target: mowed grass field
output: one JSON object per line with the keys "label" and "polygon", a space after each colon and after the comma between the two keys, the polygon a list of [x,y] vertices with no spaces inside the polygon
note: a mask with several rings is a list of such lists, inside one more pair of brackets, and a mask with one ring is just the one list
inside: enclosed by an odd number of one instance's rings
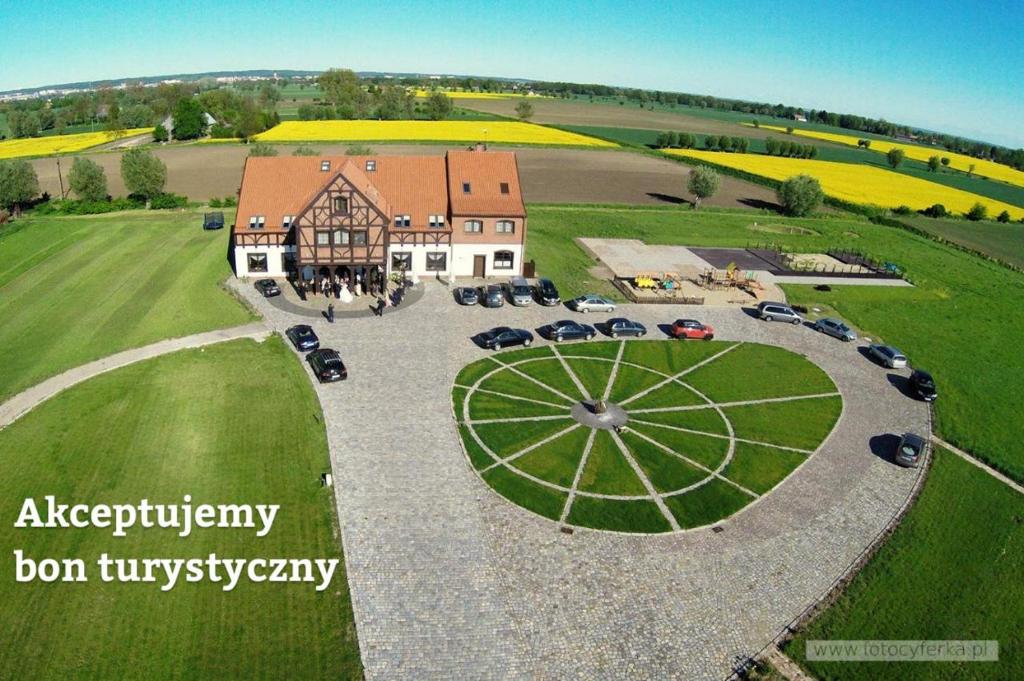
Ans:
{"label": "mowed grass field", "polygon": [[448,141],[595,147],[618,147],[615,143],[548,127],[527,123],[503,121],[411,121],[332,120],[328,121],[286,121],[256,136],[257,140],[264,142],[331,141],[396,141],[437,142]]}
{"label": "mowed grass field", "polygon": [[961,219],[935,219],[922,216],[901,216],[899,220],[912,226],[962,246],[985,254],[991,257],[1024,270],[1024,225],[1016,224],[1002,224],[994,222],[972,222]]}
{"label": "mowed grass field", "polygon": [[[239,341],[171,354],[101,375],[60,394],[0,432],[0,542],[6,555],[0,570],[0,626],[6,643],[0,648],[0,679],[116,678],[121,679],[188,678],[360,678],[362,672],[343,561],[325,592],[308,583],[252,583],[243,578],[231,593],[212,582],[185,583],[183,576],[171,591],[161,592],[161,583],[103,583],[94,561],[104,552],[112,558],[205,558],[212,552],[223,558],[341,558],[333,496],[319,485],[319,475],[331,467],[319,405],[301,366],[278,336],[261,343]],[[14,529],[23,499],[55,495],[59,502],[93,504],[181,503],[186,493],[198,504],[280,504],[271,533],[258,539],[253,529],[199,529],[181,539],[176,530],[134,527],[124,538],[111,537],[112,529]],[[81,558],[87,563],[88,583],[15,583],[13,552],[17,548],[34,558]]]}
{"label": "mowed grass field", "polygon": [[[937,449],[930,476],[919,499],[894,534],[865,568],[854,579],[843,596],[785,648],[787,654],[809,668],[816,678],[826,681],[872,681],[885,678],[907,680],[1024,679],[1024,582],[1020,577],[1024,572],[1024,497],[947,450]],[[807,661],[807,641],[830,640],[999,640],[999,662],[948,663],[918,662],[895,663]]]}
{"label": "mowed grass field", "polygon": [[[589,270],[596,264],[573,241],[576,237],[635,238],[648,243],[742,247],[769,239],[796,251],[823,252],[832,246],[858,249],[884,262],[894,262],[905,269],[915,288],[836,286],[828,293],[807,286],[786,285],[787,295],[796,303],[821,306],[847,319],[868,336],[887,340],[906,352],[914,364],[934,372],[941,395],[935,410],[937,433],[985,459],[1018,480],[1024,480],[1024,455],[1015,390],[1024,383],[1024,367],[1013,339],[1024,333],[1024,318],[1019,313],[1018,293],[1024,289],[1024,276],[995,263],[908,232],[875,224],[857,217],[836,216],[800,219],[745,214],[737,211],[681,211],[676,209],[531,206],[527,258],[536,260],[539,275],[554,278],[564,298],[590,291],[620,297],[609,282],[594,277]],[[809,233],[785,233],[792,228]]]}
{"label": "mowed grass field", "polygon": [[818,179],[825,194],[834,198],[855,204],[880,206],[886,208],[909,207],[915,210],[921,210],[935,204],[943,204],[949,211],[964,214],[977,202],[987,207],[990,218],[1005,210],[1014,219],[1024,218],[1024,208],[941,184],[872,166],[816,160],[779,157],[759,154],[743,154],[690,149],[671,149],[664,152],[685,159],[706,162],[778,181],[800,174],[806,174]]}
{"label": "mowed grass field", "polygon": [[232,273],[226,259],[229,237],[226,231],[203,232],[200,213],[137,212],[92,217],[42,218],[25,217],[0,231],[0,346],[7,350],[0,366],[0,401],[59,372],[119,351],[164,339],[247,323],[255,317],[218,285]]}
{"label": "mowed grass field", "polygon": [[0,141],[0,159],[42,156],[76,152],[110,142],[123,137],[127,137],[151,132],[150,128],[126,130],[117,135],[106,132],[91,132],[63,135],[56,135],[31,138],[13,139]]}
{"label": "mowed grass field", "polygon": [[[872,137],[869,151],[885,154],[892,149],[901,149],[907,157],[925,163],[933,156],[945,157],[950,159],[949,167],[968,173],[974,167],[974,173],[989,178],[1018,186],[1024,187],[1024,173],[1009,166],[939,148],[885,140]],[[856,147],[859,139],[864,139],[855,135],[825,132],[794,127],[793,135],[821,140]],[[786,127],[768,125],[760,128],[786,133]]]}

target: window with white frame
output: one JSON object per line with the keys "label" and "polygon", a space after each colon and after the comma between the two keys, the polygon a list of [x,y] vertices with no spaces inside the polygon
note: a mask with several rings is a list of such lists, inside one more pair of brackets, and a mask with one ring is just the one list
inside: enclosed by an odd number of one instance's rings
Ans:
{"label": "window with white frame", "polygon": [[333,210],[335,214],[342,215],[348,214],[349,210],[349,202],[347,197],[343,196],[335,196],[333,199]]}
{"label": "window with white frame", "polygon": [[411,227],[411,215],[396,215],[394,219],[394,224],[396,228],[407,228]]}
{"label": "window with white frame", "polygon": [[316,246],[330,246],[330,233],[325,231],[316,231]]}
{"label": "window with white frame", "polygon": [[337,229],[333,231],[333,243],[336,245],[341,245],[345,246],[349,245],[350,241],[350,233],[346,230],[341,229]]}
{"label": "window with white frame", "polygon": [[249,227],[251,229],[262,229],[265,224],[265,216],[250,216]]}
{"label": "window with white frame", "polygon": [[514,265],[514,255],[512,251],[496,251],[493,256],[493,268],[497,270],[504,270],[513,269]]}
{"label": "window with white frame", "polygon": [[407,271],[412,269],[412,253],[408,252],[397,252],[393,253],[392,252],[391,263],[392,270],[405,270]]}
{"label": "window with white frame", "polygon": [[445,225],[445,215],[429,215],[429,226],[432,228],[443,228]]}
{"label": "window with white frame", "polygon": [[478,220],[468,220],[464,222],[464,233],[482,233],[483,225],[482,221]]}
{"label": "window with white frame", "polygon": [[325,161],[321,161],[321,166],[320,168],[322,172],[326,172],[330,170],[330,165],[331,167],[330,161],[324,160]]}
{"label": "window with white frame", "polygon": [[513,221],[505,220],[499,220],[496,224],[496,232],[500,234],[514,234],[515,230],[515,224]]}
{"label": "window with white frame", "polygon": [[264,253],[250,253],[247,257],[248,272],[253,273],[263,273],[268,272],[268,256]]}
{"label": "window with white frame", "polygon": [[365,166],[367,172],[374,172],[376,169],[376,160],[368,159]]}
{"label": "window with white frame", "polygon": [[294,220],[294,216],[290,215],[285,215],[282,220],[282,226],[285,228],[290,228]]}
{"label": "window with white frame", "polygon": [[447,254],[443,252],[431,252],[426,254],[426,271],[438,272],[446,270]]}

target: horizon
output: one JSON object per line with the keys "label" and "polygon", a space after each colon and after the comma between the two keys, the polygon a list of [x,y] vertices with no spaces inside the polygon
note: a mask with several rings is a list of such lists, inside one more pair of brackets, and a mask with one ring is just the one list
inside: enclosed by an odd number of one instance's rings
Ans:
{"label": "horizon", "polygon": [[[915,0],[893,9],[875,0],[851,10],[844,7],[768,7],[768,2],[726,3],[710,14],[688,9],[688,3],[627,8],[605,2],[552,7],[528,2],[513,9],[461,2],[453,12],[437,11],[433,4],[413,0],[388,9],[359,7],[326,14],[316,1],[294,0],[253,8],[230,2],[212,8],[189,0],[171,15],[149,0],[126,9],[106,2],[86,8],[64,0],[58,0],[45,8],[21,7],[4,9],[8,38],[0,48],[0,61],[8,66],[0,76],[0,90],[16,90],[79,82],[116,81],[220,71],[281,70],[321,71],[335,66],[361,72],[469,75],[514,80],[562,81],[695,94],[860,115],[1014,148],[1024,147],[1024,86],[1019,79],[1001,79],[1002,74],[1024,73],[1024,52],[1013,44],[1024,10],[1008,1],[979,7]],[[252,25],[275,27],[254,51],[251,32],[224,32],[225,22],[237,22],[240,11]],[[442,40],[408,49],[391,49],[390,35],[442,35]],[[113,19],[133,32],[112,43],[103,34]],[[894,41],[873,19],[884,15],[900,34]],[[471,31],[451,33],[452,17],[462,15]],[[276,37],[300,30],[307,32],[300,45]],[[986,35],[984,44],[961,45],[962,35]],[[350,35],[352,25],[375,27],[369,35]],[[311,11],[324,15],[314,26],[304,20]],[[53,13],[73,19],[53,26]],[[188,18],[198,10],[204,15],[201,25]],[[664,14],[677,18],[664,30]],[[569,34],[561,30],[569,23],[577,28]],[[750,22],[749,16],[764,16],[764,22]],[[37,40],[41,31],[51,35],[47,41]],[[153,75],[123,76],[128,71]],[[56,42],[60,51],[45,49]]]}

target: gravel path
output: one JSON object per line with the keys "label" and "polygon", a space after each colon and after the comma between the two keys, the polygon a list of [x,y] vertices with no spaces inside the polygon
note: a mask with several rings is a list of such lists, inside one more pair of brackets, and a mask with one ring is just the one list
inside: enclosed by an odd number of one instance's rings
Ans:
{"label": "gravel path", "polygon": [[[769,642],[789,620],[816,599],[885,525],[911,491],[916,475],[887,461],[883,434],[928,433],[927,408],[891,386],[886,370],[868,361],[856,344],[845,344],[800,326],[763,323],[736,309],[622,305],[618,312],[654,328],[679,316],[695,315],[716,327],[716,338],[778,345],[805,355],[832,376],[845,401],[839,423],[817,453],[782,484],[721,525],[720,534],[704,529],[650,537],[581,530],[567,536],[554,522],[535,516],[498,496],[471,470],[462,452],[451,411],[450,387],[459,368],[485,354],[470,341],[471,334],[500,323],[531,328],[575,313],[545,308],[464,308],[453,304],[444,288],[428,282],[423,301],[398,316],[313,324],[325,345],[339,349],[349,367],[349,381],[317,388],[326,418],[350,587],[367,678],[586,678],[625,677],[711,679],[726,677],[734,665]],[[238,287],[278,331],[302,320],[266,304],[250,290]],[[590,323],[606,315],[587,315]]]}

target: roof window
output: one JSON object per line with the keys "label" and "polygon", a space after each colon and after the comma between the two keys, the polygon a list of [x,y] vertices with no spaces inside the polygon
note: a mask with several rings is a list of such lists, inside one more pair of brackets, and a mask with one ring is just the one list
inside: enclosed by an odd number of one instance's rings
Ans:
{"label": "roof window", "polygon": [[374,172],[376,169],[376,160],[368,159],[365,166],[367,172]]}
{"label": "roof window", "polygon": [[509,183],[505,182],[501,182],[500,185],[500,193],[504,195],[510,194],[509,193]]}
{"label": "roof window", "polygon": [[470,194],[471,192],[471,183],[469,182],[465,182],[465,180],[462,184],[462,189],[464,194]]}
{"label": "roof window", "polygon": [[322,172],[326,172],[330,170],[331,164],[329,160],[323,160],[325,161],[321,161],[321,164],[320,169]]}

